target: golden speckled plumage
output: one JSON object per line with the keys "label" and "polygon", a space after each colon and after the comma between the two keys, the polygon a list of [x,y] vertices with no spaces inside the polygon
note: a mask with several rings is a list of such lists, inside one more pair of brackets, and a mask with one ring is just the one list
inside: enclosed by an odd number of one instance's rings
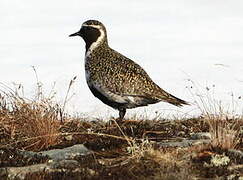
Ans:
{"label": "golden speckled plumage", "polygon": [[101,46],[96,49],[93,52],[87,59],[85,65],[85,70],[90,72],[90,77],[89,81],[96,82],[103,85],[112,92],[122,95],[142,96],[151,98],[156,99],[160,99],[164,97],[167,98],[169,95],[153,82],[146,72],[139,65],[112,49],[108,47]]}
{"label": "golden speckled plumage", "polygon": [[123,119],[126,109],[149,105],[160,101],[164,101],[172,104],[178,106],[188,103],[168,93],[155,84],[144,70],[138,64],[114,50],[109,47],[105,28],[103,24],[94,20],[84,22],[79,32],[75,33],[69,36],[74,36],[78,35],[82,37],[86,44],[85,68],[87,84],[94,95],[107,105],[119,110],[120,119]]}

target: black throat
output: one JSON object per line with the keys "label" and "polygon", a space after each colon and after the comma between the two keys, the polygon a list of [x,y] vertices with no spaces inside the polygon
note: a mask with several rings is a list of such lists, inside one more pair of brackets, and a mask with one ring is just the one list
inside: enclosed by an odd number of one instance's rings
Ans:
{"label": "black throat", "polygon": [[101,35],[101,33],[99,29],[90,27],[84,27],[84,29],[82,29],[82,37],[84,40],[86,44],[86,52],[87,52],[91,45],[96,42]]}

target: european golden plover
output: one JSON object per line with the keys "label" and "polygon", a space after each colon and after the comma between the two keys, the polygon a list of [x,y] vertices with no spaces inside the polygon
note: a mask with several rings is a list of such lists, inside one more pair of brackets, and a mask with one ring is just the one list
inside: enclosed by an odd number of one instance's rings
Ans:
{"label": "european golden plover", "polygon": [[96,20],[88,20],[82,24],[81,29],[77,32],[69,36],[81,36],[86,43],[85,62],[85,68],[86,80],[89,87],[94,96],[101,100],[104,103],[119,111],[119,120],[123,119],[127,109],[144,106],[162,101],[170,103],[176,106],[189,105],[186,101],[180,99],[166,92],[153,82],[145,70],[136,63],[135,62],[109,47],[107,37],[106,28],[102,23]]}

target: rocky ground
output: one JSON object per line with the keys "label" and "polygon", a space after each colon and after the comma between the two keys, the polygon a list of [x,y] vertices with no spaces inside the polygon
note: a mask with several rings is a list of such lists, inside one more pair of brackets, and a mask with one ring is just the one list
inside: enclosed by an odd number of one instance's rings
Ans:
{"label": "rocky ground", "polygon": [[[58,131],[47,139],[43,136],[27,138],[17,131],[8,131],[7,126],[0,124],[0,179],[131,179],[164,179],[168,180],[175,179],[243,179],[243,134],[242,130],[243,124],[243,120],[227,119],[227,126],[231,126],[231,131],[222,131],[218,126],[214,128],[214,124],[208,122],[208,120],[202,117],[183,120],[175,120],[171,121],[163,120],[131,120],[118,124],[113,120],[105,122],[99,120],[89,121],[77,119],[66,120],[58,125]],[[230,133],[237,130],[237,134]],[[48,141],[49,145],[45,142]]]}

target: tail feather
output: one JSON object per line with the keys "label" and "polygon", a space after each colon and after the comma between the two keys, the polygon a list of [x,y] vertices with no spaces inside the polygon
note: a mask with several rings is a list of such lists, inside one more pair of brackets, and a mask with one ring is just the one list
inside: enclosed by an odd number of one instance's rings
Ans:
{"label": "tail feather", "polygon": [[172,95],[170,93],[169,95],[166,99],[165,101],[176,106],[191,105],[189,103]]}

